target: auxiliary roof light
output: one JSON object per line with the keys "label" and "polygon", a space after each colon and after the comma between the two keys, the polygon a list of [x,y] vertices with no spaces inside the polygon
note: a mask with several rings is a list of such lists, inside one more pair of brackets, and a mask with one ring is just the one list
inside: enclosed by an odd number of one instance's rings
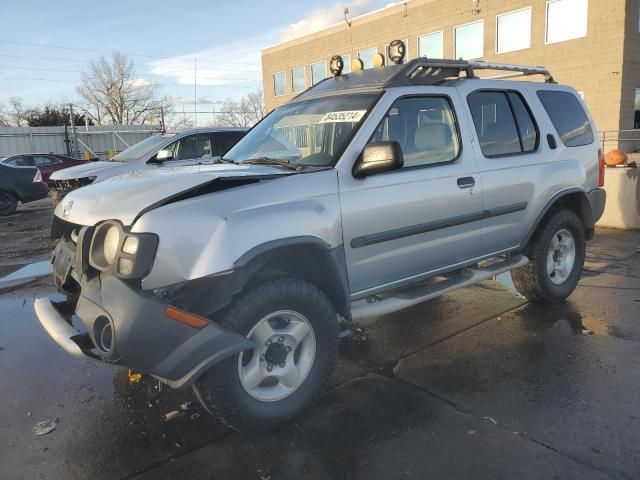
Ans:
{"label": "auxiliary roof light", "polygon": [[356,71],[360,71],[364,69],[364,65],[361,59],[357,58],[353,58],[351,62],[351,70],[355,72]]}
{"label": "auxiliary roof light", "polygon": [[385,61],[384,55],[380,53],[376,53],[373,57],[373,66],[376,68],[384,67]]}
{"label": "auxiliary roof light", "polygon": [[406,48],[404,42],[400,40],[393,40],[389,45],[388,49],[388,53],[389,57],[393,63],[397,64],[401,64],[403,62],[406,52]]}
{"label": "auxiliary roof light", "polygon": [[334,77],[341,75],[342,72],[344,67],[344,63],[343,58],[339,55],[335,55],[331,58],[330,62],[329,69],[331,73],[332,73]]}

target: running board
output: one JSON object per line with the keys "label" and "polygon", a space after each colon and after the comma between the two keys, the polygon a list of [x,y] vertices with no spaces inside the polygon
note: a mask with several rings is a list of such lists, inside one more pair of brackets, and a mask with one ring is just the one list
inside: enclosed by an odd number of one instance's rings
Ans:
{"label": "running board", "polygon": [[484,280],[490,279],[500,274],[526,265],[530,260],[524,255],[517,255],[498,260],[475,268],[468,268],[443,276],[439,276],[408,288],[395,290],[391,292],[370,297],[356,301],[351,304],[351,314],[353,320],[359,320],[364,318],[381,316],[405,309],[455,290],[469,286]]}

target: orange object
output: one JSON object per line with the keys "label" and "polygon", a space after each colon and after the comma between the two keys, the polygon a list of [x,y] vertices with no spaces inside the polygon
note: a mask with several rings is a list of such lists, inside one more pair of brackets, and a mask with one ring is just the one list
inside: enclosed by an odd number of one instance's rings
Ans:
{"label": "orange object", "polygon": [[194,328],[201,329],[207,326],[210,323],[204,318],[186,311],[177,308],[172,306],[167,306],[164,310],[165,315],[170,318],[179,322],[185,324]]}
{"label": "orange object", "polygon": [[608,152],[605,159],[607,166],[612,167],[626,164],[628,158],[626,153],[619,149],[615,149]]}

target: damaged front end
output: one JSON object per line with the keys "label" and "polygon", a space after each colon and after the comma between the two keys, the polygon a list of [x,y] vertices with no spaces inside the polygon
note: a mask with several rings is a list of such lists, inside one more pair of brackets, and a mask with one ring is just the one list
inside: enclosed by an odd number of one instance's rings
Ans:
{"label": "damaged front end", "polygon": [[87,177],[65,180],[50,180],[51,184],[49,187],[49,196],[53,199],[54,205],[58,205],[68,193],[79,188],[92,184],[96,178],[95,176],[91,176]]}
{"label": "damaged front end", "polygon": [[39,298],[35,304],[36,313],[43,326],[56,342],[72,355],[124,366],[155,376],[172,387],[177,388],[192,384],[205,369],[229,356],[253,347],[252,341],[220,327],[209,319],[169,303],[167,299],[141,289],[140,280],[150,269],[158,239],[152,234],[131,233],[129,229],[114,221],[102,222],[94,227],[77,225],[55,217],[52,234],[59,237],[53,256],[53,270],[56,287],[67,298],[60,303],[47,298]]}

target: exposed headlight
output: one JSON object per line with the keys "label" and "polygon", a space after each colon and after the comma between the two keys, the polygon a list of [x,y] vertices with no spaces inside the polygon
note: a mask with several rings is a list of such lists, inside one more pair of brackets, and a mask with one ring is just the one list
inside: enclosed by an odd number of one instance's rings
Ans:
{"label": "exposed headlight", "polygon": [[122,278],[141,278],[149,272],[154,258],[158,243],[158,238],[155,234],[147,233],[132,233],[128,231],[118,221],[106,221],[95,227],[89,250],[89,264],[100,271],[109,273]]}
{"label": "exposed headlight", "polygon": [[120,239],[120,229],[114,225],[108,227],[104,236],[103,247],[102,246],[104,259],[108,265],[112,265],[114,263],[118,250]]}

